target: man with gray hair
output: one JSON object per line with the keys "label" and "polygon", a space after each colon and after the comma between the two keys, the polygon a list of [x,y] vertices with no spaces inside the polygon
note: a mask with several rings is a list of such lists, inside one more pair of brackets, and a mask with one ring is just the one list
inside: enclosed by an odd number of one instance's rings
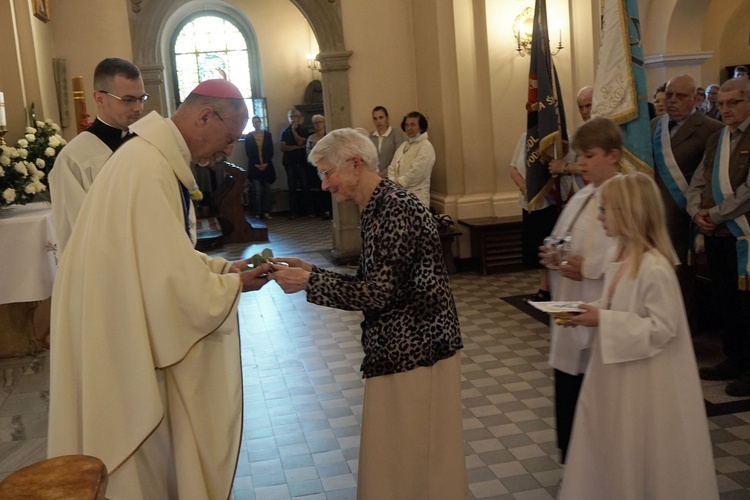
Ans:
{"label": "man with gray hair", "polygon": [[692,233],[690,216],[686,212],[685,194],[695,171],[702,159],[706,143],[711,135],[723,125],[719,122],[707,117],[695,108],[697,100],[695,79],[688,75],[682,74],[673,77],[666,83],[665,100],[666,114],[651,120],[651,127],[655,164],[654,175],[663,199],[668,232],[680,262],[677,273],[691,329],[695,330],[699,308],[696,303],[695,274],[688,262],[688,253],[691,246]]}
{"label": "man with gray hair", "polygon": [[108,158],[126,139],[129,126],[140,118],[145,102],[149,96],[144,89],[144,84],[139,69],[129,61],[117,58],[108,58],[101,61],[94,70],[94,97],[98,111],[97,117],[88,129],[77,136],[63,148],[50,173],[50,187],[53,217],[57,237],[58,253],[62,255],[86,195],[92,183]]}
{"label": "man with gray hair", "polygon": [[267,265],[243,272],[250,259],[233,263],[204,255],[193,248],[196,240],[195,213],[190,194],[197,194],[189,162],[205,165],[226,158],[245,127],[249,114],[240,90],[225,80],[207,80],[198,85],[169,120],[154,111],[131,127],[136,134],[111,156],[87,195],[55,280],[52,299],[48,457],[83,453],[101,458],[109,472],[108,499],[229,498],[241,442],[242,414],[242,389],[237,308],[241,291],[257,290],[266,284]]}
{"label": "man with gray hair", "polygon": [[718,365],[699,369],[703,380],[734,380],[726,385],[726,393],[735,397],[750,397],[750,268],[748,243],[750,238],[750,183],[748,177],[748,163],[750,147],[750,80],[734,78],[723,83],[719,91],[717,105],[720,110],[725,127],[713,134],[706,144],[703,160],[693,176],[687,195],[687,210],[700,231],[705,235],[705,247],[712,287],[718,308],[717,315],[723,336],[723,349],[726,359]]}
{"label": "man with gray hair", "polygon": [[577,98],[577,104],[579,112],[584,122],[588,122],[591,118],[592,105],[593,95],[594,90],[592,86],[585,86],[578,91]]}
{"label": "man with gray hair", "polygon": [[721,115],[719,110],[716,104],[718,98],[719,86],[718,84],[711,84],[705,89],[706,105],[706,110],[705,114],[709,117],[719,121],[721,121]]}

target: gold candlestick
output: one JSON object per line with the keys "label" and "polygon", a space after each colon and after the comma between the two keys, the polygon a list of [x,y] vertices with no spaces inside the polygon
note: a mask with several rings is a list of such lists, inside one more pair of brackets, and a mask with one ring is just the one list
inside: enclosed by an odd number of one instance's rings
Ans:
{"label": "gold candlestick", "polygon": [[6,145],[4,138],[4,136],[7,132],[7,128],[4,126],[0,126],[0,146]]}

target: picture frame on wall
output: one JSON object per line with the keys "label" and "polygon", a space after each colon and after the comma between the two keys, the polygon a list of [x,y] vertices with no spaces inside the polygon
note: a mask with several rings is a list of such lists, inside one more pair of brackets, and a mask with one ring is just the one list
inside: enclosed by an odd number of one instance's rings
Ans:
{"label": "picture frame on wall", "polygon": [[49,0],[31,0],[33,7],[33,12],[35,17],[46,23],[50,21]]}

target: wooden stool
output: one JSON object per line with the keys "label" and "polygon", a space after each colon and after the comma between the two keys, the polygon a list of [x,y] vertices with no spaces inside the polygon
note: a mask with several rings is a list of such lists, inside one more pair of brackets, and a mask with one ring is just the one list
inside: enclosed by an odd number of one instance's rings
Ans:
{"label": "wooden stool", "polygon": [[97,458],[83,455],[68,455],[54,458],[38,462],[14,472],[0,483],[0,498],[7,500],[60,500],[67,499],[88,500],[104,500],[107,486],[107,469],[103,462]]}

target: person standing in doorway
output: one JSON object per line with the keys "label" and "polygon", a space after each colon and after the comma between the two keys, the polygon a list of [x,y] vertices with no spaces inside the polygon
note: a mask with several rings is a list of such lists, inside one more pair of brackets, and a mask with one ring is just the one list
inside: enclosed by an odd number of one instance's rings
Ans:
{"label": "person standing in doorway", "polygon": [[253,187],[252,214],[256,217],[263,219],[270,219],[271,201],[270,187],[276,180],[276,172],[272,161],[274,149],[270,132],[262,129],[261,117],[255,116],[251,119],[255,131],[246,136],[244,145],[248,160],[248,175]]}
{"label": "person standing in doorway", "polygon": [[310,214],[309,185],[307,174],[306,143],[307,133],[301,126],[302,119],[300,111],[292,108],[288,113],[289,126],[282,131],[280,142],[280,149],[283,153],[282,162],[286,172],[287,178],[290,214],[288,218],[293,219]]}

